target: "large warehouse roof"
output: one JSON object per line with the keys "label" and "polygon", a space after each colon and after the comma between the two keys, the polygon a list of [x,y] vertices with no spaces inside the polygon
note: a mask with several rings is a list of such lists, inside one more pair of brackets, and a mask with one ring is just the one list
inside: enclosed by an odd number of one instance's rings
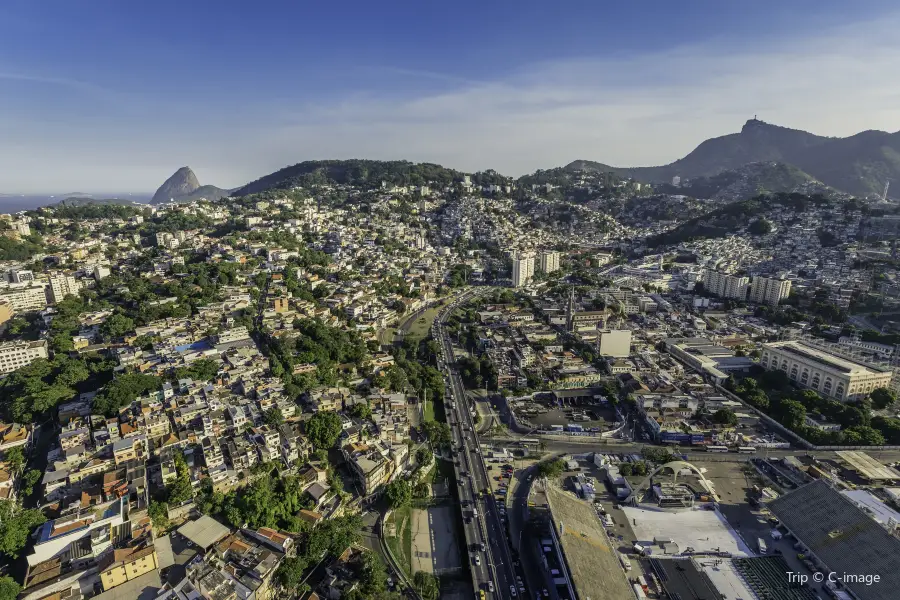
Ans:
{"label": "large warehouse roof", "polygon": [[867,575],[880,575],[880,581],[868,586],[862,583],[851,583],[847,586],[859,600],[896,600],[900,584],[900,540],[892,536],[852,502],[820,479],[767,503],[769,509],[829,570],[838,574]]}
{"label": "large warehouse roof", "polygon": [[206,515],[202,515],[198,519],[189,522],[181,526],[177,531],[181,535],[205,551],[218,541],[225,537],[230,533],[229,529],[214,519]]}
{"label": "large warehouse roof", "polygon": [[841,459],[848,464],[850,468],[869,481],[900,480],[900,472],[893,468],[885,466],[864,452],[856,451],[837,451],[835,454]]}

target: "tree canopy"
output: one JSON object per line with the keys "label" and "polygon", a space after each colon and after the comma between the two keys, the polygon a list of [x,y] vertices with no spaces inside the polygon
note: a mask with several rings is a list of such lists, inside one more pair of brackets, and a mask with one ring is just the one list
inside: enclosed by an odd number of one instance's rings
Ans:
{"label": "tree canopy", "polygon": [[337,413],[330,411],[321,411],[316,413],[308,420],[305,423],[306,434],[310,442],[318,449],[327,449],[333,447],[340,435],[342,430],[342,426],[340,417]]}

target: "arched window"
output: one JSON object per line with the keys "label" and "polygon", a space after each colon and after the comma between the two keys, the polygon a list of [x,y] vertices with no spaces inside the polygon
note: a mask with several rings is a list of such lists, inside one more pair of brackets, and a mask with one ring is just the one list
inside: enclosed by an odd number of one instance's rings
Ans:
{"label": "arched window", "polygon": [[812,385],[812,387],[818,389],[820,382],[820,378],[819,374],[815,374],[813,378]]}
{"label": "arched window", "polygon": [[792,380],[796,380],[798,375],[798,368],[795,364],[791,369],[790,373],[790,377]]}
{"label": "arched window", "polygon": [[809,374],[808,370],[804,370],[804,371],[801,376],[800,380],[802,384],[806,385],[808,382],[809,378]]}
{"label": "arched window", "polygon": [[836,396],[840,398],[841,397],[843,397],[844,393],[844,386],[843,382],[839,382],[836,388]]}
{"label": "arched window", "polygon": [[824,385],[823,390],[827,395],[831,395],[832,386],[832,382],[830,378],[826,378]]}
{"label": "arched window", "polygon": [[785,360],[783,360],[780,369],[786,372],[788,367],[788,362]]}

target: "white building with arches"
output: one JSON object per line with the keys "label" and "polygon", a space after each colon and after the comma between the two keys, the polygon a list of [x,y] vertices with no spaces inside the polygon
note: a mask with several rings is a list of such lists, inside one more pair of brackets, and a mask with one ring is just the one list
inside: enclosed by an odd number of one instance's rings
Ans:
{"label": "white building with arches", "polygon": [[818,391],[822,396],[842,401],[852,401],[864,398],[868,393],[877,388],[890,386],[892,374],[890,370],[853,361],[799,341],[782,341],[764,344],[759,365],[768,370],[782,370],[787,374],[790,380],[800,386]]}

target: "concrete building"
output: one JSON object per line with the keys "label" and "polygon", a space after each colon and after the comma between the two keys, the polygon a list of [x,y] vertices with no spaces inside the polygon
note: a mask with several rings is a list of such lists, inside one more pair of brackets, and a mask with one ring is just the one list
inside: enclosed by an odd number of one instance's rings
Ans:
{"label": "concrete building", "polygon": [[100,265],[96,265],[93,270],[93,276],[95,280],[99,281],[111,274],[111,270],[108,266]]}
{"label": "concrete building", "polygon": [[540,258],[540,269],[545,273],[551,273],[556,271],[559,269],[560,253],[555,251],[542,251]]}
{"label": "concrete building", "polygon": [[29,270],[21,269],[11,269],[9,272],[9,278],[10,282],[15,283],[26,283],[35,280],[33,271]]}
{"label": "concrete building", "polygon": [[607,329],[598,331],[598,351],[601,356],[606,356],[620,358],[624,358],[630,356],[632,334],[631,330],[611,330]]}
{"label": "concrete building", "polygon": [[892,374],[890,370],[868,365],[830,353],[824,349],[798,341],[783,341],[764,344],[759,365],[769,370],[779,369],[787,373],[789,378],[797,384],[817,391],[824,396],[843,401],[851,401],[863,398],[875,388],[890,386]]}
{"label": "concrete building", "polygon": [[55,273],[50,276],[50,288],[49,286],[50,295],[49,299],[51,303],[58,303],[67,295],[72,295],[77,296],[81,288],[80,284],[73,275],[64,273]]}
{"label": "concrete building", "polygon": [[722,273],[712,269],[708,269],[704,270],[703,283],[706,291],[719,297],[740,300],[746,300],[749,278],[745,276],[736,276]]}
{"label": "concrete building", "polygon": [[513,287],[523,287],[530,281],[534,273],[534,256],[525,255],[513,258],[512,277]]}
{"label": "concrete building", "polygon": [[46,287],[44,284],[32,283],[28,283],[15,287],[11,287],[5,290],[0,293],[0,299],[7,301],[15,313],[20,313],[36,311],[40,311],[47,308],[48,303]]}
{"label": "concrete building", "polygon": [[48,347],[46,339],[36,341],[13,341],[0,344],[0,373],[9,373],[27,365],[39,358],[48,358]]}
{"label": "concrete building", "polygon": [[750,290],[750,301],[757,303],[775,306],[788,297],[791,289],[791,281],[786,279],[760,277],[758,276],[753,278]]}

